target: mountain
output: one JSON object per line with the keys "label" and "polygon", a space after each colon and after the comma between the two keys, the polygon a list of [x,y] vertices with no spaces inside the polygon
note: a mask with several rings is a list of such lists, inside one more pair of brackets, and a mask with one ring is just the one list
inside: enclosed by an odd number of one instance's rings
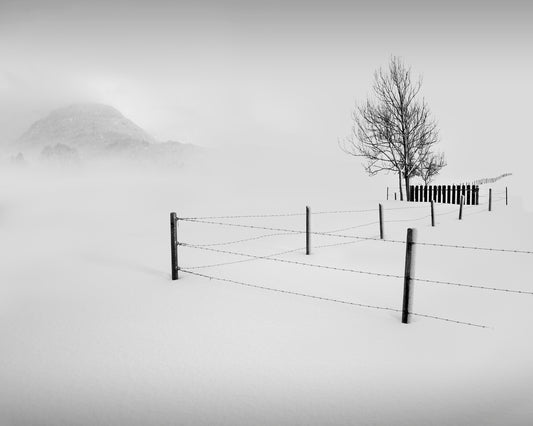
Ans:
{"label": "mountain", "polygon": [[52,146],[58,144],[66,145],[81,152],[94,152],[110,150],[118,150],[143,147],[156,141],[142,129],[111,106],[100,104],[77,104],[52,111],[49,115],[33,124],[18,140],[18,146],[22,149],[42,149],[47,146]]}
{"label": "mountain", "polygon": [[108,159],[141,162],[148,164],[167,165],[171,166],[184,165],[186,159],[200,151],[196,146],[173,141],[159,142],[140,127],[124,116],[116,109],[108,105],[91,103],[72,105],[52,111],[49,115],[33,124],[18,140],[13,148],[26,157],[55,162],[78,163],[83,160],[92,159],[104,160]]}

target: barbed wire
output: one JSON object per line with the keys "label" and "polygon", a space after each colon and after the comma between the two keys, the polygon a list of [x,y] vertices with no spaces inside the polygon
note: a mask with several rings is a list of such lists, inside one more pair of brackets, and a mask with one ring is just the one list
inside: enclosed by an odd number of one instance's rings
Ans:
{"label": "barbed wire", "polygon": [[235,240],[224,242],[213,243],[207,244],[199,244],[195,243],[194,245],[200,246],[201,247],[205,247],[218,246],[235,244],[245,242],[257,240],[270,237],[279,236],[290,235],[294,235],[294,233],[288,232],[284,232],[282,233],[272,233],[258,236]]}
{"label": "barbed wire", "polygon": [[[231,279],[213,276],[195,272],[180,268],[181,272],[197,276],[208,279],[242,286],[286,295],[290,295],[341,304],[371,309],[380,310],[398,313],[403,312],[400,309],[376,305],[367,304],[320,296],[309,294],[259,285]],[[482,328],[490,328],[484,325],[461,321],[443,317],[412,312],[409,312],[410,315],[443,321],[457,324]]]}
{"label": "barbed wire", "polygon": [[178,245],[203,250],[233,255],[265,260],[310,267],[347,272],[355,273],[374,276],[403,279],[404,277],[399,275],[380,273],[369,271],[357,270],[349,268],[336,267],[327,265],[322,265],[284,259],[278,259],[271,256],[261,256],[244,253],[216,249],[205,247],[200,247],[184,243],[178,243]]}
{"label": "barbed wire", "polygon": [[[202,265],[192,266],[186,266],[182,268],[186,269],[203,269],[230,265],[247,262],[258,260],[254,258],[246,258],[248,259],[243,259],[235,261],[222,262],[218,263]],[[279,256],[290,253],[296,252],[301,250],[305,250],[305,247],[301,247],[297,248],[274,253],[263,257],[267,258],[275,256]]]}
{"label": "barbed wire", "polygon": [[[464,249],[485,251],[496,252],[503,252],[525,254],[533,254],[533,251],[524,250],[516,249],[506,249],[498,248],[482,247],[462,245],[450,244],[433,243],[425,242],[418,242],[417,241],[413,242],[414,245],[427,246],[442,247],[449,248]],[[474,212],[470,214],[475,214]]]}
{"label": "barbed wire", "polygon": [[[194,243],[193,245],[201,247],[208,247],[228,245],[257,240],[270,237],[278,236],[295,235],[295,232],[275,232],[277,233],[272,233],[258,236],[241,239],[215,243],[206,244],[202,244]],[[332,233],[341,232],[347,230],[360,228],[368,226],[375,224],[379,224],[379,221],[374,221],[368,223],[355,226],[328,231],[323,231],[326,233]],[[303,230],[301,233],[305,233]]]}
{"label": "barbed wire", "polygon": [[353,244],[363,242],[359,240],[353,240],[351,241],[344,241],[340,243],[325,244],[321,245],[313,246],[313,249],[324,248],[337,246]]}
{"label": "barbed wire", "polygon": [[313,212],[311,209],[311,214],[314,215],[335,214],[359,213],[374,212],[378,211],[375,207],[371,209],[357,210],[343,210],[325,211],[321,211]]}
{"label": "barbed wire", "polygon": [[[533,254],[533,251],[516,249],[508,249],[484,247],[473,246],[452,244],[433,243],[425,242],[415,242],[412,244],[423,246],[429,246],[462,249],[466,249],[486,251],[497,252],[502,252],[526,254]],[[406,241],[389,239],[382,239],[375,237],[367,237],[352,235],[337,234],[325,232],[310,232],[310,234],[315,235],[364,240],[404,244]],[[254,225],[232,224],[217,222],[212,222],[196,220],[190,220],[195,222],[202,223],[249,228],[256,229],[265,229],[275,231],[304,234],[306,231],[300,231],[276,228],[260,227]]]}
{"label": "barbed wire", "polygon": [[[242,260],[203,265],[195,266],[188,266],[182,267],[185,269],[201,269],[215,267],[223,266],[253,261],[258,259],[252,258],[248,258]],[[362,241],[357,240],[355,241],[351,241],[338,243],[318,245],[312,247],[315,249],[332,247],[336,246],[354,244]],[[306,249],[306,247],[298,247],[298,248],[274,253],[270,255],[266,255],[265,257],[270,257],[282,255],[291,253]]]}
{"label": "barbed wire", "polygon": [[[194,245],[205,247],[228,245],[251,241],[257,240],[270,237],[278,236],[293,235],[295,232],[291,230],[291,232],[279,232],[273,233],[252,237],[222,242],[206,244],[199,244],[195,243]],[[321,231],[326,234],[334,234],[340,232],[369,226],[379,224],[379,221],[374,221],[363,224],[336,229],[335,230]],[[406,219],[388,220],[384,221],[384,223],[395,223],[402,222],[415,221],[425,219],[430,217],[432,215],[427,215],[417,218]],[[456,210],[447,212],[434,214],[436,216],[440,216],[447,215],[452,213],[456,213]],[[193,220],[185,218],[181,220]],[[304,231],[301,231],[302,234]]]}
{"label": "barbed wire", "polygon": [[[485,251],[496,252],[503,252],[519,254],[533,254],[533,251],[528,250],[514,249],[497,248],[473,246],[466,245],[420,242],[415,241],[413,244],[423,246],[445,247],[446,248],[465,249]],[[282,233],[305,234],[305,231],[268,227],[253,225],[239,224],[209,221],[193,219],[181,219],[188,221],[206,224],[210,224],[223,226],[236,227],[274,231]],[[349,235],[334,233],[342,231],[339,230],[331,232],[308,232],[312,235],[324,236],[362,240],[404,244],[404,240],[382,239],[375,237],[368,237],[353,235]],[[478,212],[469,212],[468,216],[471,215],[483,212],[483,209]],[[449,213],[443,213],[439,215],[448,214]]]}
{"label": "barbed wire", "polygon": [[359,225],[342,228],[334,230],[324,231],[324,232],[332,234],[348,230],[360,228],[376,224],[379,224],[379,221],[374,221],[372,222],[371,222]]}
{"label": "barbed wire", "polygon": [[427,318],[437,320],[463,325],[469,326],[486,329],[491,328],[491,327],[485,325],[468,322],[460,321],[447,318],[424,314],[417,313],[413,312],[409,312],[409,315]]}
{"label": "barbed wire", "polygon": [[[267,227],[254,225],[241,224],[218,222],[209,221],[192,219],[182,219],[187,221],[199,223],[233,227],[247,228],[252,229],[258,229],[291,233],[300,234],[305,234],[306,231],[293,230],[289,229]],[[337,234],[329,232],[318,232],[309,232],[310,235],[328,236],[332,237],[345,238],[377,241],[399,243],[405,243],[404,241],[396,240],[385,239],[381,239],[376,237],[368,237],[351,235]]]}
{"label": "barbed wire", "polygon": [[194,272],[183,269],[179,271],[190,274],[213,280],[215,280],[239,285],[268,291],[292,295],[310,298],[325,301],[361,307],[394,312],[400,313],[402,311],[398,309],[354,302],[336,299],[313,295],[270,287],[254,284],[244,282],[226,278],[216,277],[204,274]]}
{"label": "barbed wire", "polygon": [[[333,270],[383,277],[404,279],[404,277],[399,275],[379,273],[370,271],[357,270],[349,268],[334,267],[327,265],[321,265],[283,259],[277,259],[273,257],[283,254],[305,249],[300,248],[265,256],[261,256],[244,253],[222,250],[196,246],[184,243],[178,243],[182,246],[221,253],[246,257],[252,259],[256,259],[276,261],[284,263],[294,264],[302,266],[314,267]],[[420,278],[412,278],[413,281],[455,286],[494,291],[519,294],[526,294],[533,295],[533,291],[514,290],[501,288],[491,287],[479,285],[436,280]],[[222,264],[212,264],[214,265],[194,266],[185,269],[197,269],[215,266],[222,266]],[[238,261],[236,262],[229,262],[223,264],[242,263]],[[333,244],[337,246],[342,244]],[[324,245],[327,246],[334,246],[332,245]]]}
{"label": "barbed wire", "polygon": [[416,281],[420,282],[445,285],[470,288],[484,290],[501,292],[521,294],[533,295],[533,291],[514,290],[510,289],[491,287],[481,285],[461,283],[445,281],[425,279],[421,278],[411,278],[412,281]]}
{"label": "barbed wire", "polygon": [[216,216],[190,217],[182,217],[184,218],[179,217],[178,220],[193,220],[216,219],[229,219],[252,218],[261,218],[282,217],[301,216],[305,216],[307,213],[280,213],[278,214],[268,214],[246,215],[238,215]]}
{"label": "barbed wire", "polygon": [[430,216],[431,218],[431,214],[416,218],[401,219],[391,220],[384,220],[384,224],[391,223],[398,223],[405,222],[416,221],[429,218]]}
{"label": "barbed wire", "polygon": [[[301,216],[305,216],[307,213],[301,213],[291,212],[289,213],[261,214],[249,215],[234,215],[214,216],[210,216],[188,217],[178,218],[178,220],[190,220],[219,219],[226,219],[249,218],[263,218],[282,217]],[[338,214],[351,213],[359,213],[374,212],[378,209],[373,208],[371,209],[347,210],[317,211],[317,212],[310,211],[310,215]],[[401,207],[397,208],[389,208],[386,210],[392,210],[415,209],[420,207]]]}
{"label": "barbed wire", "polygon": [[[412,206],[401,207],[393,208],[387,208],[385,205],[384,208],[386,211],[403,210],[407,210],[411,209],[411,210],[424,208],[427,206],[418,206],[413,204]],[[407,202],[410,203],[416,203],[414,202]]]}
{"label": "barbed wire", "polygon": [[293,233],[298,234],[304,233],[307,231],[299,230],[295,230],[279,228],[268,227],[255,225],[230,223],[217,222],[200,219],[188,218],[179,218],[179,220],[198,223],[215,225],[244,228],[265,230],[281,232]]}

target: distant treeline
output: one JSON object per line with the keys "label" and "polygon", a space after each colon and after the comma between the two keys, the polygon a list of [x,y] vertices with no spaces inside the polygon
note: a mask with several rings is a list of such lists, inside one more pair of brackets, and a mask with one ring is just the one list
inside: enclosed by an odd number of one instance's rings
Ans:
{"label": "distant treeline", "polygon": [[493,183],[505,177],[512,175],[512,173],[505,173],[497,177],[492,178],[488,178],[480,179],[473,181],[472,184],[476,185],[480,185],[484,184]]}

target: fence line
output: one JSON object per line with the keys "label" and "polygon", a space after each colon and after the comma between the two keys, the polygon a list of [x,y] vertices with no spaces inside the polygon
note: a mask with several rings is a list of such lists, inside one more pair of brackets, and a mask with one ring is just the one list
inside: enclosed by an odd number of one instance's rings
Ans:
{"label": "fence line", "polygon": [[249,287],[270,291],[310,298],[326,301],[351,305],[361,307],[397,312],[401,312],[401,310],[393,308],[374,305],[371,305],[347,301],[319,296],[279,289],[244,282],[235,280],[212,276],[207,275],[190,271],[181,268],[180,271],[188,274],[195,275],[209,279],[226,282]]}
{"label": "fence line", "polygon": [[[194,220],[217,219],[225,219],[248,218],[262,218],[285,217],[304,216],[307,214],[305,213],[288,212],[290,213],[261,214],[251,215],[237,215],[215,216],[184,217],[178,219],[185,220]],[[375,212],[374,208],[370,209],[348,210],[339,210],[323,211],[311,212],[312,215],[338,214],[359,213]],[[424,208],[417,206],[413,207],[409,206],[410,207],[394,207],[386,209],[388,210],[396,210],[415,209]]]}
{"label": "fence line", "polygon": [[493,178],[485,178],[476,180],[472,182],[474,184],[481,185],[489,183],[493,183],[505,177],[510,176],[513,174],[511,173],[505,173],[501,175]]}
{"label": "fence line", "polygon": [[[201,247],[183,243],[179,243],[178,245],[225,254],[240,256],[258,260],[267,260],[304,266],[348,272],[383,277],[404,279],[402,275],[386,274],[369,271],[358,270],[347,268],[335,267],[327,265],[321,265],[283,259],[277,259],[273,257],[279,255],[293,252],[303,249],[299,248],[275,254],[265,256],[261,256],[238,252]],[[479,285],[453,282],[412,277],[413,281],[462,287],[502,292],[533,295],[533,291],[514,290],[510,289],[491,287]],[[197,269],[215,266],[223,266],[214,264],[216,265],[196,266],[191,266],[184,269]],[[237,263],[241,263],[242,261],[224,263],[223,265]]]}
{"label": "fence line", "polygon": [[[214,280],[262,290],[308,298],[323,301],[325,301],[353,306],[399,313],[403,311],[395,308],[367,304],[331,298],[286,290],[254,284],[248,283],[241,281],[213,276],[189,271],[185,269],[180,269],[181,272],[205,278],[210,280]],[[448,322],[468,326],[476,327],[485,329],[490,327],[484,325],[467,322],[441,317],[412,312],[410,312],[410,315]]]}
{"label": "fence line", "polygon": [[[211,264],[191,266],[182,267],[185,269],[190,269],[188,270],[197,269],[203,269],[230,265],[258,260],[254,258],[248,258],[234,261],[223,262]],[[304,247],[297,248],[279,252],[264,256],[265,259],[276,256],[280,256],[286,254],[295,252],[306,249]]]}
{"label": "fence line", "polygon": [[[508,249],[484,247],[473,246],[452,244],[447,244],[423,242],[412,242],[416,245],[441,247],[461,249],[466,249],[497,252],[502,252],[526,254],[533,254],[533,251],[516,249]],[[277,231],[282,232],[298,234],[303,234],[307,231],[302,231],[278,228],[264,227],[253,225],[236,224],[189,219],[178,219],[201,223],[235,227],[239,227]],[[336,234],[329,232],[310,232],[310,234],[314,235],[353,239],[375,241],[404,244],[405,242],[400,240],[386,239],[382,239],[374,237],[368,237],[353,235]]]}
{"label": "fence line", "polygon": [[451,248],[460,249],[479,250],[484,251],[499,252],[503,252],[523,254],[533,254],[533,251],[524,250],[516,249],[506,249],[485,247],[471,246],[464,245],[446,244],[437,243],[419,242],[413,242],[414,245],[429,246]]}
{"label": "fence line", "polygon": [[347,230],[360,228],[372,225],[379,224],[379,221],[374,221],[372,222],[371,222],[355,226],[347,227],[334,230],[324,231],[324,232],[332,234],[339,232],[345,231]]}
{"label": "fence line", "polygon": [[270,237],[278,236],[291,235],[295,235],[292,233],[288,232],[285,232],[281,233],[276,233],[266,234],[258,236],[253,237],[230,241],[206,244],[194,244],[201,247],[207,247],[227,245],[235,244],[245,242],[257,240]]}
{"label": "fence line", "polygon": [[492,327],[490,327],[485,325],[468,322],[460,321],[447,318],[430,315],[413,312],[409,312],[409,315],[414,316],[423,317],[425,318],[438,320],[462,325],[475,327],[479,328],[488,329]]}
{"label": "fence line", "polygon": [[533,291],[528,291],[516,290],[501,288],[491,287],[479,285],[462,283],[434,280],[419,278],[411,278],[412,281],[415,281],[427,283],[447,285],[454,286],[485,290],[492,291],[511,293],[533,295]]}
{"label": "fence line", "polygon": [[303,266],[347,272],[355,273],[374,276],[403,279],[403,276],[391,274],[387,274],[368,271],[358,270],[347,268],[337,267],[325,265],[314,264],[303,262],[284,259],[279,259],[269,256],[261,256],[238,252],[228,251],[204,247],[200,247],[180,242],[178,245],[203,250],[226,254],[247,257],[255,259],[260,259]]}
{"label": "fence line", "polygon": [[[219,263],[202,265],[192,266],[186,266],[182,269],[202,269],[214,267],[224,266],[241,263],[257,260],[263,259],[263,255],[259,259],[253,258],[249,258],[235,261],[223,262]],[[288,250],[274,253],[269,255],[264,256],[264,258],[268,258],[305,250],[307,247],[299,247],[297,248]],[[344,241],[340,243],[326,244],[315,246],[313,247],[317,249],[320,248],[325,248],[337,246],[353,244],[361,242],[357,240],[355,241]],[[197,248],[204,247],[206,246],[198,246]]]}
{"label": "fence line", "polygon": [[[410,307],[406,308],[405,299],[409,293],[408,287],[404,289],[404,305],[403,310],[373,305],[369,305],[267,287],[224,278],[209,276],[191,270],[222,266],[257,260],[264,260],[302,266],[347,272],[379,277],[393,278],[405,280],[423,283],[445,285],[497,292],[525,295],[533,295],[532,291],[493,287],[483,285],[412,277],[406,272],[403,276],[391,274],[311,263],[279,258],[282,255],[296,252],[304,249],[309,250],[309,246],[297,248],[262,256],[248,253],[217,249],[213,247],[247,242],[275,236],[306,234],[308,239],[310,235],[326,236],[347,239],[351,240],[337,243],[319,245],[314,248],[323,248],[351,244],[364,241],[380,241],[384,242],[406,244],[407,241],[355,235],[338,234],[340,232],[370,226],[381,222],[376,221],[328,231],[318,232],[311,232],[309,228],[305,230],[299,230],[235,223],[219,222],[205,219],[256,218],[263,218],[297,216],[305,216],[306,213],[294,213],[254,215],[214,216],[178,218],[172,213],[175,224],[180,220],[213,225],[273,231],[272,233],[223,242],[203,244],[195,244],[180,242],[174,242],[176,248],[180,246],[246,258],[234,261],[186,267],[177,267],[177,254],[172,254],[173,260],[173,279],[177,278],[178,271],[206,278],[265,290],[357,306],[378,309],[400,312],[404,315],[416,316],[482,328],[490,328],[484,325],[414,312],[410,312]],[[409,238],[409,228],[406,261],[406,271],[409,254],[409,244],[413,245],[441,247],[459,249],[526,254],[533,254],[533,250],[512,249],[413,241]],[[339,210],[314,212],[313,214],[332,214],[376,212],[378,209],[365,209],[363,210]],[[418,218],[389,220],[385,222],[390,223],[416,221],[430,218],[430,214]],[[507,191],[491,193],[501,196],[492,197],[493,202],[507,200]],[[416,208],[428,208],[426,204],[415,207],[407,207],[391,208],[386,210],[400,210]],[[441,216],[456,213],[455,209],[434,215]],[[479,203],[479,198],[475,205],[484,206],[486,202]],[[307,222],[311,212],[307,207]],[[483,213],[484,209],[469,214]],[[176,273],[174,278],[174,264]],[[505,196],[500,195],[505,192]]]}

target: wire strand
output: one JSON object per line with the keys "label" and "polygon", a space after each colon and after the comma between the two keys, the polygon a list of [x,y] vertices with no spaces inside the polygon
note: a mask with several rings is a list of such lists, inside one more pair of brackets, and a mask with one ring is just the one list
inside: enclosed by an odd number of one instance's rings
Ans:
{"label": "wire strand", "polygon": [[[403,311],[395,308],[367,304],[320,296],[269,287],[226,278],[218,277],[195,272],[180,268],[181,272],[197,276],[208,279],[242,286],[286,295],[290,295],[313,299],[315,300],[324,301],[358,307],[400,313]],[[411,312],[410,315],[448,322],[457,324],[482,328],[488,328],[487,326],[468,322],[460,321],[442,317]]]}
{"label": "wire strand", "polygon": [[447,318],[430,315],[411,312],[410,311],[409,315],[421,317],[431,319],[443,321],[462,325],[475,327],[485,329],[487,329],[491,327],[489,327],[485,325],[468,322],[460,321]]}
{"label": "wire strand", "polygon": [[218,246],[235,244],[245,242],[257,240],[270,237],[277,236],[289,235],[293,235],[295,234],[289,232],[286,232],[282,233],[274,233],[257,236],[243,239],[235,240],[224,242],[205,244],[193,244],[202,247],[207,247]]}
{"label": "wire strand", "polygon": [[392,274],[379,273],[370,271],[357,270],[349,268],[336,267],[327,265],[322,265],[283,259],[277,259],[272,257],[272,255],[268,256],[260,256],[237,252],[216,249],[204,247],[198,247],[193,245],[182,243],[178,244],[182,246],[198,249],[239,256],[252,258],[255,259],[260,259],[278,262],[318,268],[333,270],[347,272],[383,277],[403,279],[405,277]]}
{"label": "wire strand", "polygon": [[212,280],[215,280],[239,285],[268,291],[305,297],[319,300],[332,302],[367,308],[397,312],[402,312],[401,310],[393,308],[374,305],[365,304],[337,299],[330,298],[302,293],[286,290],[278,289],[271,287],[248,283],[231,279],[224,278],[207,275],[186,270],[180,268],[180,271],[189,274],[198,276]]}
{"label": "wire strand", "polygon": [[491,287],[480,285],[461,283],[445,281],[425,279],[421,278],[411,278],[412,282],[413,281],[436,284],[455,286],[460,287],[464,287],[483,290],[502,292],[510,293],[521,294],[533,295],[533,291],[514,290],[510,289]]}

